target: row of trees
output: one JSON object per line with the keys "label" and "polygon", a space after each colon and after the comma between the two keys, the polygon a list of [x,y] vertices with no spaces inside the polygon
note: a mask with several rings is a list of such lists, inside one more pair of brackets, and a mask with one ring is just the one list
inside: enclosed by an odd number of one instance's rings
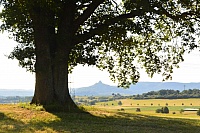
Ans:
{"label": "row of trees", "polygon": [[9,103],[13,103],[26,102],[30,102],[32,98],[31,96],[24,96],[26,97],[18,96],[8,96],[6,97],[0,97],[0,103],[6,104]]}
{"label": "row of trees", "polygon": [[142,95],[138,95],[132,96],[136,99],[155,99],[153,98],[158,99],[176,99],[191,98],[200,98],[200,90],[198,89],[188,89],[190,90],[185,90],[181,91],[177,90],[166,90],[152,91],[145,93],[143,93]]}

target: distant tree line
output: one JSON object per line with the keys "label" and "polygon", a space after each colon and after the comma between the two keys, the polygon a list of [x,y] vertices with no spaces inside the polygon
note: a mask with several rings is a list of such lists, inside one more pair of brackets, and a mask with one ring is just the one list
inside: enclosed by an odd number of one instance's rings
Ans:
{"label": "distant tree line", "polygon": [[177,90],[168,90],[168,89],[166,90],[162,89],[164,90],[155,91],[151,91],[146,93],[140,94],[142,95],[137,94],[139,95],[133,95],[134,99],[178,99],[193,98],[200,98],[200,90],[198,89],[190,89],[181,91]]}
{"label": "distant tree line", "polygon": [[32,96],[8,96],[6,97],[0,97],[0,104],[17,103],[24,102],[30,102],[32,98]]}

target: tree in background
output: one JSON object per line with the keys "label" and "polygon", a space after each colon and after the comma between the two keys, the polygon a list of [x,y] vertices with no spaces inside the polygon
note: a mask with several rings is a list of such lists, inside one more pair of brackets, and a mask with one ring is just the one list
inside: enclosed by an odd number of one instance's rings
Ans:
{"label": "tree in background", "polygon": [[121,106],[122,104],[121,100],[120,102],[119,100],[118,105]]}
{"label": "tree in background", "polygon": [[18,44],[8,58],[19,60],[19,64],[27,69],[28,71],[35,72],[36,76],[36,83],[34,96],[31,103],[43,105],[47,108],[50,105],[58,105],[60,110],[69,111],[73,111],[77,109],[69,94],[68,87],[68,74],[73,68],[79,64],[95,65],[101,70],[106,69],[110,74],[111,80],[118,83],[120,87],[128,88],[131,83],[137,83],[140,77],[139,72],[140,68],[145,68],[150,77],[157,73],[162,74],[165,79],[170,79],[174,67],[178,67],[178,63],[183,61],[183,55],[186,50],[190,50],[197,47],[196,38],[199,34],[199,2],[191,0],[178,0],[174,1],[168,0],[119,0],[118,3],[114,0],[22,0],[0,0],[3,9],[0,16],[2,21],[1,28],[2,31],[7,30],[13,38]]}
{"label": "tree in background", "polygon": [[165,108],[161,108],[163,109],[162,113],[164,113],[168,114],[169,112],[169,110],[167,106],[163,107]]}

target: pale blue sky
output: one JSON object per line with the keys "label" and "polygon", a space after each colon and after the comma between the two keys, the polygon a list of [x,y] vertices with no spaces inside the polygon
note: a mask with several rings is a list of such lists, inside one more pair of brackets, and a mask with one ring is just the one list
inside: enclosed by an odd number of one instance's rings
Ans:
{"label": "pale blue sky", "polygon": [[[16,44],[17,43],[10,39],[8,39],[8,34],[5,33],[3,34],[0,33],[0,89],[34,89],[35,81],[35,76],[24,69],[18,66],[18,61],[16,60],[10,60],[4,55],[8,55]],[[104,83],[112,85],[116,85],[111,81],[109,79],[109,75],[107,72],[103,72],[94,67],[87,67],[77,66],[74,70],[73,75],[69,76],[72,83],[71,87],[82,87],[91,85],[101,80]],[[184,62],[180,64],[180,68],[175,70],[173,76],[173,80],[171,81],[178,82],[200,82],[200,61],[199,63],[200,56],[200,52],[196,51],[191,54],[185,56],[185,60]],[[158,75],[155,75],[152,79],[147,76],[144,72],[141,72],[141,77],[140,81],[162,81],[162,77]],[[120,0],[118,0],[119,3]]]}
{"label": "pale blue sky", "polygon": [[[35,81],[35,76],[24,69],[18,66],[18,61],[16,60],[11,60],[4,56],[8,55],[16,44],[17,43],[10,39],[8,39],[8,36],[5,32],[4,34],[0,34],[0,89],[34,89]],[[111,81],[109,79],[109,75],[107,72],[103,72],[94,67],[87,67],[77,66],[74,70],[73,75],[69,76],[72,83],[71,87],[75,88],[80,87],[89,86],[94,84],[101,80],[104,83],[112,85],[116,85]],[[180,64],[180,68],[175,70],[173,76],[173,80],[171,81],[178,82],[200,82],[200,61],[199,63],[200,56],[200,52],[196,51],[191,54],[185,56],[185,60],[184,62]],[[151,79],[143,72],[141,72],[141,77],[140,81],[162,81],[162,77],[158,75]]]}

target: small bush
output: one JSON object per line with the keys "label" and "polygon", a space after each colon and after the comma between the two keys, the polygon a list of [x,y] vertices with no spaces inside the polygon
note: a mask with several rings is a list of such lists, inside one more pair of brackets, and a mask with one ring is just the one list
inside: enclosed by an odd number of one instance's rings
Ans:
{"label": "small bush", "polygon": [[120,102],[119,100],[118,105],[121,106],[122,104],[121,100]]}
{"label": "small bush", "polygon": [[168,115],[169,111],[168,107],[166,107],[166,105],[163,109],[163,113],[167,113]]}
{"label": "small bush", "polygon": [[26,103],[19,103],[18,106],[22,108],[24,108],[28,110],[32,110],[41,111],[45,111],[45,108],[43,106],[34,104]]}
{"label": "small bush", "polygon": [[136,108],[136,112],[141,112],[140,108]]}
{"label": "small bush", "polygon": [[121,111],[125,111],[125,109],[123,108],[121,108]]}
{"label": "small bush", "polygon": [[182,108],[180,111],[181,115],[184,111]]}
{"label": "small bush", "polygon": [[156,109],[156,113],[162,113],[162,109]]}
{"label": "small bush", "polygon": [[168,107],[164,106],[166,107],[162,107],[161,109],[156,109],[156,113],[169,113],[169,111]]}
{"label": "small bush", "polygon": [[119,109],[116,110],[118,111],[125,111],[125,109],[123,108]]}
{"label": "small bush", "polygon": [[176,112],[171,113],[174,114],[176,114]]}

